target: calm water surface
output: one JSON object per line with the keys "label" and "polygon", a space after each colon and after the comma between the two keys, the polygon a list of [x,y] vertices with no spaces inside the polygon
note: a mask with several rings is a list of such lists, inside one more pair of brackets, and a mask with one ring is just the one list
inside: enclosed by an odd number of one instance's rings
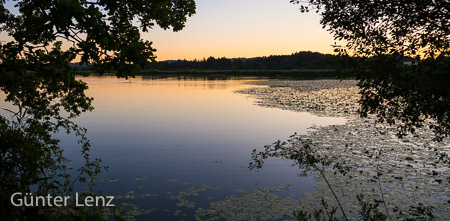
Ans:
{"label": "calm water surface", "polygon": [[[144,220],[149,218],[166,219],[179,219],[173,215],[175,210],[181,210],[189,220],[196,208],[176,207],[177,201],[169,197],[189,187],[197,187],[204,185],[217,187],[215,189],[201,192],[201,196],[192,198],[196,207],[208,208],[209,202],[216,200],[223,200],[225,196],[235,194],[238,189],[251,190],[257,185],[266,187],[283,186],[287,184],[295,184],[289,188],[289,192],[300,196],[304,192],[314,191],[312,178],[301,178],[297,177],[298,169],[290,166],[290,162],[277,159],[267,161],[263,170],[259,172],[247,170],[253,149],[261,149],[277,140],[286,140],[293,132],[306,133],[309,126],[316,125],[343,124],[346,120],[341,118],[324,118],[305,113],[294,112],[272,108],[265,108],[255,105],[255,99],[234,91],[256,86],[244,84],[245,81],[258,79],[210,80],[189,78],[181,79],[147,79],[140,77],[127,81],[113,77],[87,77],[81,79],[89,84],[88,96],[93,96],[95,111],[83,114],[75,120],[79,125],[88,128],[88,136],[91,141],[93,157],[100,157],[110,170],[100,175],[99,187],[105,195],[138,194],[156,194],[151,197],[131,200],[116,199],[115,204],[132,203],[142,209],[157,208],[149,215],[142,215],[137,218]],[[63,148],[75,165],[81,163],[79,153],[80,148],[73,137],[61,135]]]}

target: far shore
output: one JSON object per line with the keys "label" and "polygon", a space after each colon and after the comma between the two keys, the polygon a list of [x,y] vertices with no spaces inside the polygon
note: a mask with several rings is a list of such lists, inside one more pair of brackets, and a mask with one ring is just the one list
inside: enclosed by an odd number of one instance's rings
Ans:
{"label": "far shore", "polygon": [[[164,78],[171,77],[175,77],[184,76],[208,78],[217,79],[225,79],[231,77],[235,77],[246,76],[267,78],[274,79],[343,79],[355,79],[352,77],[344,77],[339,74],[336,70],[332,69],[304,69],[282,70],[208,70],[196,69],[194,70],[148,70],[139,72],[134,76],[152,76]],[[79,71],[79,75],[84,76],[90,75],[103,76],[116,76],[112,73],[106,73],[100,74],[87,70]]]}

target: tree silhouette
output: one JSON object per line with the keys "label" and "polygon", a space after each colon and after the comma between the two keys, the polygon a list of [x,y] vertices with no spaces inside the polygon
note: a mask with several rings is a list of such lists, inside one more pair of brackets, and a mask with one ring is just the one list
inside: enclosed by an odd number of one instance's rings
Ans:
{"label": "tree silhouette", "polygon": [[[195,2],[191,0],[172,0],[122,1],[100,0],[95,1],[77,0],[54,0],[48,1],[26,0],[14,2],[18,13],[12,13],[4,1],[0,1],[0,31],[8,34],[13,40],[0,43],[0,88],[6,96],[5,101],[10,102],[14,105],[13,109],[2,108],[11,115],[0,116],[0,173],[2,178],[0,182],[0,220],[7,220],[100,220],[104,219],[102,208],[72,207],[68,208],[30,207],[25,208],[11,206],[10,197],[14,192],[31,193],[42,196],[50,195],[73,195],[74,183],[87,181],[101,171],[100,159],[91,159],[89,153],[90,144],[85,135],[87,131],[70,121],[84,112],[92,110],[91,98],[84,95],[88,85],[74,77],[78,72],[71,67],[69,63],[78,58],[83,63],[91,63],[97,72],[113,72],[120,77],[131,76],[148,62],[154,58],[151,42],[142,40],[139,31],[145,31],[156,25],[166,29],[171,28],[176,32],[183,28],[187,18],[195,13]],[[58,141],[53,135],[61,130],[68,133],[72,132],[80,138],[81,152],[86,164],[74,171],[67,166],[68,159],[64,157]],[[76,172],[76,177],[71,176]]]}
{"label": "tree silhouette", "polygon": [[446,0],[423,1],[387,0],[374,1],[362,0],[349,1],[341,0],[309,0],[305,1],[291,0],[291,3],[300,4],[300,10],[305,13],[313,9],[322,16],[320,23],[333,34],[335,39],[341,41],[345,45],[335,45],[335,49],[342,57],[341,70],[347,74],[356,74],[360,80],[359,85],[361,89],[361,115],[366,116],[370,113],[376,114],[379,121],[397,125],[400,137],[409,132],[414,132],[416,128],[428,126],[435,132],[438,139],[450,134],[450,75],[449,71],[450,53],[450,2]]}
{"label": "tree silhouette", "polygon": [[334,68],[334,66],[328,61],[335,56],[323,54],[317,52],[303,51],[301,52],[297,52],[290,55],[272,55],[267,57],[247,58],[219,58],[211,57],[201,60],[194,60],[190,61],[184,60],[171,61],[153,62],[147,65],[147,69],[168,70],[181,70],[185,69],[208,70],[280,70],[303,69],[317,70]]}

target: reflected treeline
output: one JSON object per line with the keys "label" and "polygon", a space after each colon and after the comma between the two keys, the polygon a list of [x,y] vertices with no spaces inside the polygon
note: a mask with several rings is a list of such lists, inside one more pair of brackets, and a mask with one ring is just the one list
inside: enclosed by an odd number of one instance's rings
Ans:
{"label": "reflected treeline", "polygon": [[191,70],[187,69],[179,70],[162,70],[164,71],[152,69],[137,74],[143,76],[156,76],[161,77],[168,76],[172,77],[177,76],[190,76],[203,78],[216,79],[220,79],[224,80],[230,77],[253,77],[273,79],[283,79],[300,80],[323,79],[335,79],[339,77],[352,78],[355,76],[341,76],[339,73],[332,69],[317,70],[309,69],[305,69],[299,70],[295,69],[285,70]]}
{"label": "reflected treeline", "polygon": [[182,87],[200,88],[207,89],[215,89],[240,88],[245,86],[244,82],[249,81],[262,80],[266,80],[270,79],[265,77],[249,76],[237,76],[215,75],[206,76],[202,75],[198,76],[184,75],[139,75],[129,79],[125,81],[121,80],[115,81],[116,77],[109,75],[94,75],[96,76],[83,77],[79,76],[78,79],[88,82],[91,84],[104,84],[102,83],[111,84],[111,83],[118,84],[127,84],[136,83],[144,85],[149,84],[154,85],[152,84],[168,85]]}
{"label": "reflected treeline", "polygon": [[215,81],[222,80],[220,81],[229,80],[245,80],[264,79],[264,77],[254,76],[233,75],[219,74],[215,73],[209,74],[173,74],[167,73],[169,74],[140,74],[136,76],[139,77],[144,80],[167,80],[190,81]]}
{"label": "reflected treeline", "polygon": [[[337,72],[333,70],[248,70],[232,71],[234,70],[212,71],[183,70],[181,71],[169,71],[147,70],[149,71],[137,73],[134,77],[150,80],[174,80],[199,81],[236,80],[275,79],[298,80],[336,79],[339,78],[349,79],[353,79],[355,76],[342,76]],[[113,74],[101,74],[95,73],[88,76],[96,76],[100,77],[105,76],[116,76]],[[133,81],[133,77],[129,80]],[[79,77],[83,77],[81,74]]]}

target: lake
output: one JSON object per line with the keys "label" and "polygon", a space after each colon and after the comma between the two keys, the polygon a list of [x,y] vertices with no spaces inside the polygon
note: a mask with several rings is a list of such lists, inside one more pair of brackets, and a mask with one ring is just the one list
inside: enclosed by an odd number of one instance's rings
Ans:
{"label": "lake", "polygon": [[[94,97],[93,105],[96,110],[82,115],[74,121],[88,130],[88,137],[92,144],[91,155],[103,159],[103,165],[109,166],[109,172],[103,172],[98,178],[98,188],[106,195],[117,195],[114,203],[128,209],[139,220],[147,220],[153,218],[157,220],[192,220],[197,208],[207,209],[211,202],[220,201],[232,195],[265,187],[286,187],[276,195],[282,196],[289,194],[298,198],[304,193],[314,191],[313,185],[316,181],[311,177],[298,177],[299,169],[291,166],[291,162],[279,159],[269,159],[262,171],[249,171],[248,167],[253,149],[263,150],[264,145],[280,140],[285,140],[296,132],[304,135],[312,125],[321,126],[333,124],[343,124],[347,121],[343,118],[319,117],[308,113],[283,110],[275,108],[266,108],[255,105],[256,100],[248,95],[234,93],[238,90],[257,86],[245,84],[246,81],[262,80],[257,78],[232,78],[225,80],[186,77],[165,79],[138,77],[127,80],[110,77],[91,76],[79,78],[89,84],[88,96]],[[81,165],[80,148],[74,136],[59,135],[62,140],[62,147],[75,166]]]}

